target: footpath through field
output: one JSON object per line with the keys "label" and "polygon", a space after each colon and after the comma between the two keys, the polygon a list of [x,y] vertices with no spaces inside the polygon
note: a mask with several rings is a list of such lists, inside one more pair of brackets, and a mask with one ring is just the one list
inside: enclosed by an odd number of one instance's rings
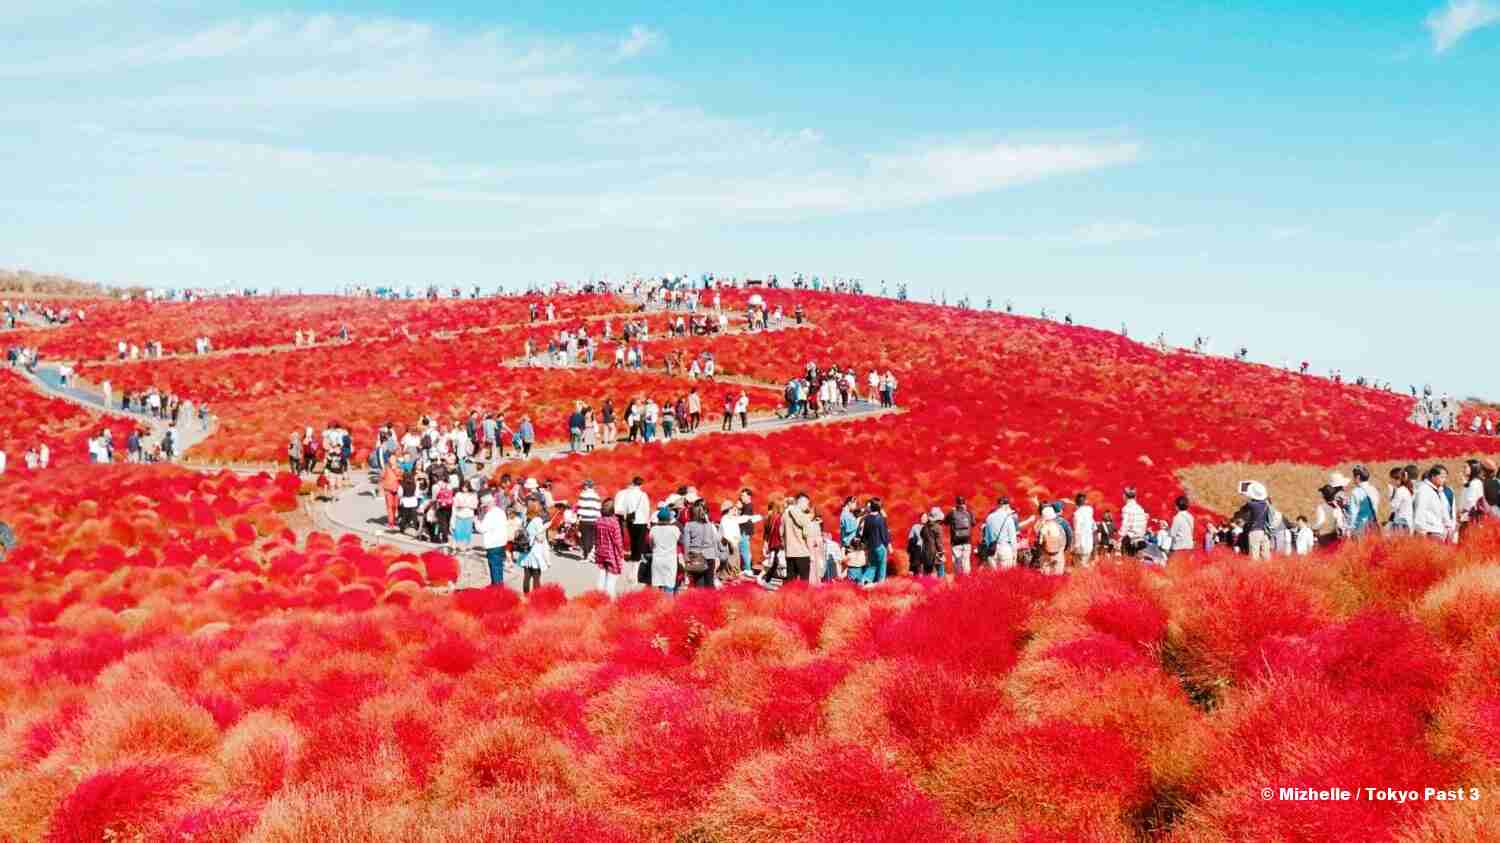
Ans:
{"label": "footpath through field", "polygon": [[[404,551],[421,553],[435,549],[435,545],[386,529],[386,508],[375,475],[361,471],[355,473],[352,485],[339,493],[319,514],[335,534],[353,533],[367,541],[395,546]],[[675,439],[697,439],[718,436],[765,435],[801,425],[830,424],[877,417],[902,412],[901,408],[885,408],[866,401],[851,401],[848,412],[814,419],[763,417],[750,419],[748,427],[725,432],[708,424],[695,433],[678,435]],[[570,597],[596,588],[597,567],[574,556],[554,554],[552,567],[543,574],[543,582],[559,584]],[[460,575],[453,588],[483,587],[489,584],[488,570],[481,550],[471,550],[458,554]],[[649,480],[652,448],[658,447],[659,439],[650,444],[622,442],[595,451],[629,448],[640,449],[641,475],[648,477],[648,490],[666,484],[676,488],[673,479]],[[568,456],[571,452],[567,444],[533,449],[532,459],[550,460]],[[522,577],[520,568],[511,562],[506,568],[506,583],[519,589]],[[619,592],[637,588],[632,571],[626,571],[620,578]],[[487,471],[507,463],[486,466]]]}
{"label": "footpath through field", "polygon": [[[316,527],[337,537],[351,533],[367,543],[389,546],[401,552],[424,553],[438,546],[386,529],[384,502],[373,474],[355,470],[351,485],[338,491],[330,500],[307,507]],[[80,405],[95,412],[128,418],[142,424],[159,437],[166,429],[164,422],[149,415],[106,406],[101,391],[75,382],[63,385],[59,362],[40,363],[34,373],[26,373],[33,386],[46,395]],[[715,436],[766,435],[802,425],[839,423],[902,413],[902,408],[883,408],[872,402],[853,400],[846,411],[812,419],[752,416],[747,427],[736,427],[728,433],[709,423],[692,434],[678,434],[675,439],[695,439]],[[543,582],[559,584],[570,597],[595,589],[598,568],[574,556],[555,555],[552,567],[543,576]],[[458,554],[460,576],[450,589],[488,586],[488,570],[481,551],[471,550]],[[216,426],[211,416],[207,426],[201,426],[194,417],[178,427],[181,455],[212,435]],[[180,467],[207,472],[227,470],[242,473],[276,469],[280,467],[192,462],[178,462]],[[596,451],[624,448],[640,448],[643,475],[650,475],[651,450],[661,439],[651,444],[621,442]],[[531,459],[551,460],[571,454],[568,444],[542,446],[533,450]],[[506,584],[520,589],[521,569],[512,562],[506,568]],[[735,377],[716,380],[777,389],[779,385]],[[620,592],[639,587],[628,570],[621,578]],[[506,463],[497,462],[485,467],[488,472]],[[607,366],[601,359],[594,368]],[[512,361],[511,365],[525,365],[519,361]]]}

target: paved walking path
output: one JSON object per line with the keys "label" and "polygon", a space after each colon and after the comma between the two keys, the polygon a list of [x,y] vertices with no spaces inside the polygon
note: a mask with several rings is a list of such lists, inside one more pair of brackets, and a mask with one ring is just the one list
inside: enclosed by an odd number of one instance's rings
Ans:
{"label": "paved walking path", "polygon": [[[349,475],[352,483],[324,503],[315,503],[307,508],[317,528],[335,535],[355,534],[368,543],[385,545],[402,552],[424,553],[438,547],[385,529],[385,507],[375,476],[358,469]],[[95,387],[79,383],[75,374],[68,386],[62,384],[57,361],[40,362],[34,375],[17,368],[44,394],[79,405],[96,412],[129,418],[146,426],[158,436],[166,429],[162,421],[146,415],[105,406],[102,393]],[[899,408],[882,408],[872,402],[852,401],[846,413],[836,413],[816,419],[780,418],[773,415],[750,416],[748,428],[736,425],[731,433],[722,432],[717,423],[705,422],[695,434],[679,434],[676,439],[696,439],[714,436],[764,435],[800,425],[832,424],[905,412]],[[570,597],[597,588],[597,567],[572,556],[554,555],[552,567],[543,574],[543,582],[559,584]],[[488,586],[488,570],[481,552],[471,550],[458,553],[460,576],[454,584],[439,591]],[[178,427],[183,453],[212,435],[216,427],[211,416],[207,428],[198,426],[195,419]],[[187,462],[178,464],[191,470],[254,472],[271,469],[264,467]],[[568,444],[534,448],[531,457],[546,460],[569,455]],[[522,573],[515,563],[507,563],[505,583],[520,590]],[[640,448],[643,463],[649,463],[651,445],[623,442],[601,449]],[[617,591],[621,593],[638,588],[632,569],[622,573]],[[780,386],[737,378],[733,380],[776,390]]]}
{"label": "paved walking path", "polygon": [[[373,474],[361,471],[353,475],[353,485],[337,494],[321,512],[337,533],[353,533],[368,541],[389,544],[406,551],[423,552],[436,549],[435,545],[386,529],[386,511],[383,497]],[[675,438],[693,440],[716,436],[764,435],[800,425],[837,423],[903,412],[898,408],[882,408],[875,404],[858,401],[851,403],[848,412],[811,420],[778,418],[774,416],[752,417],[748,428],[735,427],[732,433],[723,433],[716,424],[705,424],[695,433]],[[574,557],[554,557],[554,564],[543,576],[543,582],[559,584],[570,597],[596,588],[597,568]],[[459,554],[460,575],[455,588],[483,587],[489,584],[488,570],[481,552],[468,552]],[[568,456],[571,452],[567,444],[534,449],[531,457],[546,460]],[[607,449],[640,448],[643,464],[650,463],[650,449],[656,445],[622,442]],[[506,569],[506,582],[520,587],[521,571],[511,563]],[[619,592],[636,588],[632,570],[621,576]],[[519,464],[521,460],[509,460],[485,467],[486,472],[509,463]],[[655,489],[663,495],[667,489]]]}

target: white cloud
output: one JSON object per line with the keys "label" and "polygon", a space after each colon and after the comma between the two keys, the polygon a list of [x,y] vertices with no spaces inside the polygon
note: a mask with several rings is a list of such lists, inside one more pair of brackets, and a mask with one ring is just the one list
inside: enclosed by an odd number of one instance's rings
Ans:
{"label": "white cloud", "polygon": [[622,39],[618,45],[616,55],[622,59],[634,58],[659,47],[663,41],[662,33],[643,25],[633,25],[626,37]]}
{"label": "white cloud", "polygon": [[[156,231],[173,231],[211,255],[298,241],[350,244],[376,236],[394,261],[408,244],[515,242],[587,232],[591,243],[639,241],[638,233],[726,229],[738,223],[780,223],[908,208],[1131,164],[1142,156],[1142,143],[1119,136],[886,138],[877,125],[854,136],[807,125],[779,126],[775,115],[716,112],[683,97],[681,89],[621,66],[621,60],[660,48],[665,36],[643,25],[620,32],[541,37],[392,18],[283,14],[225,20],[168,17],[148,25],[134,20],[55,42],[24,41],[0,58],[0,81],[26,80],[9,88],[0,151],[16,178],[0,207],[33,225],[30,234],[0,230],[0,250],[19,248],[37,233],[55,232],[56,242],[107,242],[93,260],[139,267],[150,261],[127,250]],[[131,207],[130,224],[120,231],[86,233],[71,222],[111,206]],[[1139,236],[1124,229],[1091,235],[1095,240]]]}
{"label": "white cloud", "polygon": [[1448,5],[1429,14],[1425,21],[1425,26],[1430,31],[1434,52],[1442,54],[1473,32],[1500,22],[1500,6],[1488,0],[1450,0]]}
{"label": "white cloud", "polygon": [[1067,236],[1066,241],[1072,244],[1084,246],[1109,246],[1151,240],[1161,237],[1165,232],[1162,228],[1135,221],[1122,220],[1092,223],[1081,227]]}

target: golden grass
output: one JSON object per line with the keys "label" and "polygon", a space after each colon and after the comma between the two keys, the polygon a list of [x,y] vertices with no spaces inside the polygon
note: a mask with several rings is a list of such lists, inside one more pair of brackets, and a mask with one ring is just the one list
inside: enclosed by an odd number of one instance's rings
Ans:
{"label": "golden grass", "polygon": [[[1329,473],[1335,469],[1349,476],[1352,464],[1362,462],[1370,468],[1372,482],[1383,494],[1391,469],[1415,463],[1422,470],[1436,463],[1447,465],[1452,483],[1462,480],[1464,462],[1469,459],[1495,458],[1496,454],[1469,454],[1452,457],[1377,461],[1351,460],[1335,466],[1321,466],[1288,462],[1266,463],[1247,463],[1235,462],[1196,466],[1177,471],[1177,475],[1190,499],[1197,505],[1228,516],[1238,510],[1245,500],[1238,492],[1238,483],[1243,480],[1258,480],[1266,485],[1272,500],[1280,511],[1293,517],[1305,514],[1311,522],[1322,499],[1317,489],[1326,484]],[[1388,508],[1382,508],[1382,519],[1388,512]]]}

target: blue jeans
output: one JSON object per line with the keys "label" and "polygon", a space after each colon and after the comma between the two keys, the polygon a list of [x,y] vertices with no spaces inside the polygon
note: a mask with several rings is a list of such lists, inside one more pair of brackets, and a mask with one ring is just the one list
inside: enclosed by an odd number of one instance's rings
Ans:
{"label": "blue jeans", "polygon": [[867,563],[861,571],[861,582],[872,583],[883,581],[887,577],[888,547],[882,545],[869,550],[869,557]]}
{"label": "blue jeans", "polygon": [[498,586],[503,585],[506,556],[506,550],[503,546],[495,548],[486,548],[485,551],[487,564],[489,569],[491,585]]}
{"label": "blue jeans", "polygon": [[654,439],[656,424],[655,422],[648,421],[643,423],[643,435],[646,442],[650,442]]}
{"label": "blue jeans", "polygon": [[739,550],[742,566],[742,571],[747,572],[751,571],[751,543],[749,535],[741,534],[739,541]]}

